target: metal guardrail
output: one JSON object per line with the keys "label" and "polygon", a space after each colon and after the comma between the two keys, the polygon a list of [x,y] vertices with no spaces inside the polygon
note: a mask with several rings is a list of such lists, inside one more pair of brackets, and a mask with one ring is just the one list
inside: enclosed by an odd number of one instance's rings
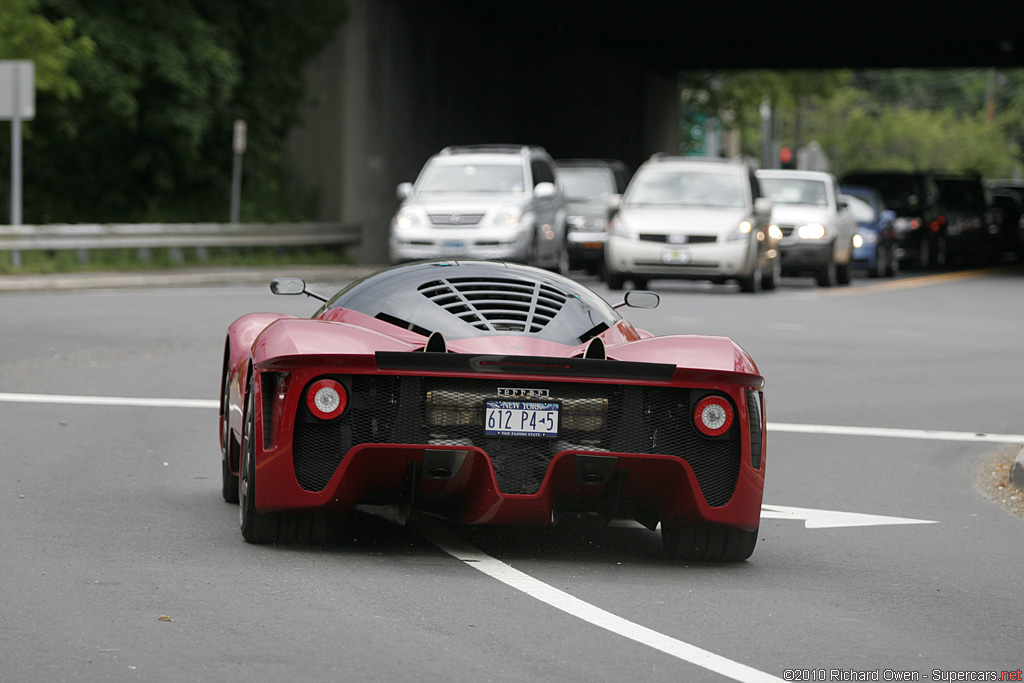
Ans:
{"label": "metal guardrail", "polygon": [[0,251],[10,252],[16,268],[20,263],[20,252],[34,250],[76,250],[80,261],[87,262],[89,250],[133,248],[140,250],[140,255],[146,258],[150,249],[165,248],[176,250],[187,248],[238,247],[336,245],[354,245],[360,243],[360,227],[331,222],[304,222],[300,223],[206,223],[172,224],[143,223],[139,224],[82,224],[8,225],[0,226]]}

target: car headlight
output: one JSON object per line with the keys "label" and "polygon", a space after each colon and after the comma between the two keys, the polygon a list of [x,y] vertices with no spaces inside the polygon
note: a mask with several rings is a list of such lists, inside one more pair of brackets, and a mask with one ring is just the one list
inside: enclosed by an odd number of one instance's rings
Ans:
{"label": "car headlight", "polygon": [[404,207],[397,212],[394,222],[395,226],[400,229],[406,229],[422,225],[424,221],[420,213],[414,209],[408,207]]}
{"label": "car headlight", "polygon": [[496,225],[507,227],[514,227],[525,221],[525,216],[521,208],[512,206],[507,206],[497,210],[494,215],[491,222]]}
{"label": "car headlight", "polygon": [[567,225],[570,231],[585,230],[598,230],[603,231],[607,229],[608,223],[606,218],[598,216],[576,216],[568,216],[566,220]]}
{"label": "car headlight", "polygon": [[776,240],[780,240],[784,237],[782,230],[777,225],[773,224],[768,227],[768,233],[770,237]]}
{"label": "car headlight", "polygon": [[821,223],[813,223],[800,226],[797,231],[798,236],[802,239],[815,240],[824,238],[828,234],[826,229]]}
{"label": "car headlight", "polygon": [[854,246],[858,247],[864,244],[875,244],[878,240],[878,234],[869,230],[857,233],[854,237]]}
{"label": "car headlight", "polygon": [[730,233],[727,237],[727,241],[736,241],[746,239],[751,232],[753,228],[752,224],[748,221],[743,221],[738,225],[737,229]]}

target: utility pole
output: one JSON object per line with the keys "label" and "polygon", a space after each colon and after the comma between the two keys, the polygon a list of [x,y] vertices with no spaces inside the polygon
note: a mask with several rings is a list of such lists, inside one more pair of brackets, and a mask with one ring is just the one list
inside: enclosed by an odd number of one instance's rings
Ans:
{"label": "utility pole", "polygon": [[247,126],[245,120],[238,120],[234,121],[233,149],[234,153],[232,175],[232,186],[230,206],[230,223],[235,224],[239,223],[242,167],[242,158],[246,148]]}
{"label": "utility pole", "polygon": [[993,122],[995,118],[995,109],[996,111],[995,97],[997,78],[996,68],[989,69],[988,83],[986,92],[987,114],[987,119],[989,122]]}

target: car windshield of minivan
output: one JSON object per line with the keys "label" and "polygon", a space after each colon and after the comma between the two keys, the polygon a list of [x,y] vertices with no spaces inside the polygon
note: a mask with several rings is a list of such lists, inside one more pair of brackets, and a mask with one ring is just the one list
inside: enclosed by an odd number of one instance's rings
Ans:
{"label": "car windshield of minivan", "polygon": [[737,174],[707,173],[703,172],[658,170],[643,173],[634,180],[625,203],[636,206],[685,206],[717,208],[744,208],[746,203],[742,179]]}
{"label": "car windshield of minivan", "polygon": [[426,172],[418,187],[419,193],[521,193],[525,191],[525,184],[522,167],[517,164],[433,164]]}
{"label": "car windshield of minivan", "polygon": [[759,179],[762,191],[774,204],[807,205],[824,207],[828,205],[825,182],[815,180],[784,178],[770,178],[764,177]]}
{"label": "car windshield of minivan", "polygon": [[856,221],[863,223],[875,222],[876,217],[874,208],[867,202],[857,197],[851,195],[847,195],[846,200],[851,213]]}
{"label": "car windshield of minivan", "polygon": [[557,171],[567,199],[578,201],[598,198],[615,193],[614,178],[612,172],[606,169],[594,168],[564,168]]}

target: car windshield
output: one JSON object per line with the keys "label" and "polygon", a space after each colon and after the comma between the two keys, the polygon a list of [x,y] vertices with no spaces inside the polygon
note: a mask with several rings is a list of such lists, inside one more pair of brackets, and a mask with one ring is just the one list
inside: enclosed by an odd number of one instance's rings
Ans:
{"label": "car windshield", "polygon": [[615,183],[613,174],[608,168],[558,168],[558,176],[568,200],[583,201],[615,194]]}
{"label": "car windshield", "polygon": [[845,198],[851,213],[857,222],[862,223],[870,223],[876,221],[876,213],[873,207],[866,201],[853,195],[846,195]]}
{"label": "car windshield", "polygon": [[518,164],[443,164],[435,163],[428,167],[418,185],[418,192],[423,193],[521,193],[525,191],[525,184],[522,166]]}
{"label": "car windshield", "polygon": [[826,185],[823,181],[798,178],[779,178],[761,177],[759,179],[762,192],[771,199],[774,204],[799,205],[807,205],[823,207],[828,205]]}
{"label": "car windshield", "polygon": [[985,205],[985,197],[980,182],[976,180],[960,179],[936,178],[936,182],[943,202],[948,208],[959,209],[976,209]]}
{"label": "car windshield", "polygon": [[624,204],[636,206],[686,206],[720,208],[744,208],[746,201],[743,180],[739,174],[681,170],[643,170],[634,180],[629,189]]}
{"label": "car windshield", "polygon": [[921,199],[916,188],[918,184],[912,175],[890,174],[868,174],[866,175],[852,175],[844,178],[844,183],[870,186],[878,189],[887,207],[900,211],[906,212],[916,209]]}

